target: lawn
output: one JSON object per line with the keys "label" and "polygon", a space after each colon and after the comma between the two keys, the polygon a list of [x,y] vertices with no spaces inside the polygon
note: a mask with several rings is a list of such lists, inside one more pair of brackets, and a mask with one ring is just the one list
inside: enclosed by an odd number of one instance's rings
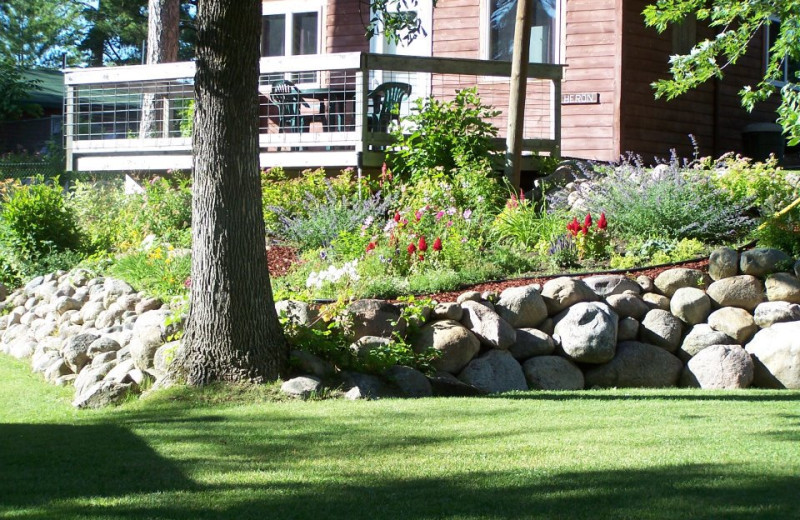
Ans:
{"label": "lawn", "polygon": [[592,391],[573,393],[527,393],[510,396],[465,399],[275,402],[269,389],[174,390],[111,410],[78,412],[69,405],[70,391],[42,383],[24,364],[2,356],[0,366],[0,518],[279,518],[407,519],[430,518],[621,518],[642,519],[797,518],[800,502],[800,392]]}

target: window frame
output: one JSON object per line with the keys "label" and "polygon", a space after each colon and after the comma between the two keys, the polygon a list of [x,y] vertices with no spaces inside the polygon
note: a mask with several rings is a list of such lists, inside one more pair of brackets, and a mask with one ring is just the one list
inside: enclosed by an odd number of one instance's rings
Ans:
{"label": "window frame", "polygon": [[[778,16],[770,16],[767,23],[764,25],[763,48],[763,69],[765,73],[769,65],[771,48],[770,42],[773,24],[780,24],[781,20]],[[768,82],[777,87],[782,87],[790,83],[796,83],[800,80],[791,81],[789,74],[789,67],[791,58],[785,58],[782,63],[783,79],[770,79]],[[800,61],[796,61],[795,63],[797,71],[800,71]]]}
{"label": "window frame", "polygon": [[[552,34],[553,53],[552,62],[544,62],[547,64],[562,64],[565,53],[564,48],[564,40],[562,37],[565,33],[565,4],[566,0],[556,0],[556,13],[553,25],[553,36]],[[491,0],[480,0],[479,47],[479,59],[488,60],[492,60],[491,55]]]}
{"label": "window frame", "polygon": [[326,36],[324,32],[326,8],[327,0],[305,0],[301,1],[291,0],[262,2],[262,21],[264,16],[275,15],[285,15],[284,33],[284,57],[293,56],[294,16],[300,14],[317,12],[317,48],[315,53],[310,53],[307,55],[320,55],[326,53]]}

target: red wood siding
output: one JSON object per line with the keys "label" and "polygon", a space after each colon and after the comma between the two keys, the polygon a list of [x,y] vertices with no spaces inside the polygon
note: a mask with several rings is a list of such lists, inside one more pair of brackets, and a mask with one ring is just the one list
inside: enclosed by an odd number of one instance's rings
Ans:
{"label": "red wood siding", "polygon": [[[690,157],[693,150],[688,134],[694,135],[703,155],[718,155],[730,150],[740,151],[742,147],[741,132],[744,126],[752,122],[775,121],[774,106],[764,105],[750,115],[741,107],[738,92],[746,84],[757,81],[762,71],[762,39],[760,35],[754,39],[747,55],[737,65],[726,70],[724,80],[717,82],[712,81],[672,101],[654,100],[654,92],[650,84],[658,79],[668,77],[668,56],[673,53],[671,29],[660,35],[653,29],[645,27],[641,13],[649,1],[645,0],[625,0],[623,27],[624,48],[622,62],[621,151],[632,151],[641,155],[647,161],[652,161],[654,157],[667,158],[672,148],[682,157]],[[714,35],[698,23],[698,40]]]}
{"label": "red wood siding", "polygon": [[562,156],[602,160],[613,160],[619,157],[619,129],[617,124],[619,111],[619,87],[618,83],[619,57],[618,15],[620,0],[570,0],[566,3],[566,28],[563,36],[564,62],[567,66],[562,90],[564,94],[575,93],[599,93],[599,105],[566,105],[562,107]]}
{"label": "red wood siding", "polygon": [[433,55],[439,57],[451,57],[476,59],[480,57],[480,0],[439,0],[433,12],[433,29],[431,35],[433,39]]}
{"label": "red wood siding", "polygon": [[327,17],[325,21],[326,31],[326,52],[330,53],[345,52],[369,52],[369,43],[365,36],[365,26],[369,19],[369,8],[367,3],[360,0],[329,0],[327,7]]}

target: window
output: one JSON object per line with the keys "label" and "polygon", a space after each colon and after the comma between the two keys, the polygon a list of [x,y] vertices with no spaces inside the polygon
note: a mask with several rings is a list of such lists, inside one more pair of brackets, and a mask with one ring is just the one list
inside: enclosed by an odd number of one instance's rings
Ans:
{"label": "window", "polygon": [[[790,82],[798,82],[798,72],[800,72],[800,61],[790,58],[784,60],[781,65],[782,67],[782,77],[774,81],[780,86]],[[765,64],[765,68],[768,66],[771,55],[771,50],[780,33],[780,20],[776,18],[772,18],[766,26],[766,35]]]}
{"label": "window", "polygon": [[[483,57],[488,59],[508,61],[512,60],[517,4],[517,0],[484,0],[484,16],[485,20],[483,34]],[[558,58],[558,37],[559,29],[558,24],[560,5],[559,0],[534,0],[532,24],[530,42],[530,63],[556,63]]]}
{"label": "window", "polygon": [[263,4],[261,47],[261,57],[316,54],[320,53],[320,40],[322,13],[321,2],[268,2]]}

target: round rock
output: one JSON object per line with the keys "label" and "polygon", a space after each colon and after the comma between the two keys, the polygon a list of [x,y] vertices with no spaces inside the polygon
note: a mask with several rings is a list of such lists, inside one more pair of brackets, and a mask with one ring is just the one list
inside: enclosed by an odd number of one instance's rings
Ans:
{"label": "round rock", "polygon": [[493,349],[484,355],[471,361],[458,376],[460,380],[487,393],[498,393],[516,390],[527,390],[528,388],[524,373],[521,366],[508,351]]}
{"label": "round rock", "polygon": [[670,312],[685,323],[692,325],[704,322],[707,318],[711,309],[711,301],[704,291],[696,288],[684,287],[675,291],[670,301]]}
{"label": "round rock", "polygon": [[542,293],[549,315],[553,316],[573,305],[580,302],[591,302],[599,300],[597,295],[584,283],[580,280],[566,277],[560,277],[547,281],[542,288]]}
{"label": "round rock", "polygon": [[709,276],[715,281],[738,275],[739,261],[739,255],[737,251],[731,248],[725,247],[721,247],[712,252],[709,259]]}
{"label": "round rock", "polygon": [[654,309],[647,313],[640,325],[639,332],[640,339],[644,342],[660,347],[670,352],[675,352],[680,345],[682,333],[683,322],[666,310]]}
{"label": "round rock", "polygon": [[764,291],[764,286],[761,280],[751,275],[740,275],[727,278],[715,282],[710,285],[707,291],[708,295],[715,304],[720,307],[737,307],[745,309],[752,312],[759,303],[763,302],[765,298]]}
{"label": "round rock", "polygon": [[686,386],[693,386],[705,389],[741,389],[748,388],[753,381],[754,371],[754,365],[750,355],[739,345],[714,345],[702,350],[687,363],[682,375],[682,383]]}
{"label": "round rock", "polygon": [[617,348],[617,353],[611,362],[588,369],[585,373],[586,388],[598,387],[641,388],[658,388],[675,386],[680,376],[683,365],[679,359],[662,348],[644,343],[630,341],[620,343]]}
{"label": "round rock", "polygon": [[800,389],[800,322],[790,322],[786,323],[777,323],[758,332],[746,347],[747,352],[752,356],[755,368],[753,385],[764,388],[777,388]]}
{"label": "round rock", "polygon": [[584,377],[582,371],[572,362],[559,356],[539,356],[528,360],[523,365],[523,371],[529,388],[533,390],[582,390],[584,386]]}
{"label": "round rock", "polygon": [[440,357],[432,362],[433,368],[454,374],[460,372],[480,350],[480,342],[476,336],[458,322],[451,320],[442,320],[424,325],[413,339],[412,346],[415,352],[421,353],[428,348],[433,348],[440,353]]}
{"label": "round rock", "polygon": [[624,294],[617,294],[606,297],[606,302],[617,315],[621,318],[631,317],[637,320],[641,320],[646,315],[650,308],[641,297],[635,294],[626,293]]}
{"label": "round rock", "polygon": [[533,328],[541,324],[548,316],[548,310],[538,288],[532,285],[508,288],[502,291],[495,305],[495,310],[497,314],[515,328]]}
{"label": "round rock", "polygon": [[680,349],[678,353],[679,358],[686,361],[707,347],[714,345],[735,344],[735,340],[723,332],[714,330],[709,324],[696,324],[689,332],[682,341]]}
{"label": "round rock", "polygon": [[765,302],[758,305],[755,310],[754,315],[754,322],[761,328],[767,328],[775,323],[796,321],[800,320],[800,305],[781,301],[774,302]]}
{"label": "round rock", "polygon": [[711,314],[708,319],[708,323],[713,329],[724,333],[734,339],[737,344],[744,345],[757,332],[758,328],[752,315],[743,309],[734,307],[726,307],[718,310]]}
{"label": "round rock", "polygon": [[510,324],[494,311],[481,303],[470,301],[466,301],[462,303],[463,314],[461,322],[467,328],[479,339],[480,343],[490,348],[507,349],[516,342],[516,331]]}
{"label": "round rock", "polygon": [[555,323],[554,334],[563,352],[572,360],[587,363],[605,363],[614,357],[617,338],[618,317],[606,304],[594,302],[582,302],[574,305],[554,318]]}
{"label": "round rock", "polygon": [[705,288],[705,281],[704,273],[698,269],[678,268],[665,270],[658,275],[654,281],[655,286],[665,295],[671,298],[674,293],[679,289],[684,287]]}
{"label": "round rock", "polygon": [[770,274],[791,269],[794,260],[785,253],[777,249],[769,248],[758,248],[746,251],[741,254],[739,267],[742,274],[749,275],[762,278]]}
{"label": "round rock", "polygon": [[776,273],[769,276],[765,282],[766,293],[768,301],[780,301],[792,303],[800,303],[800,280],[793,275],[788,273]]}

